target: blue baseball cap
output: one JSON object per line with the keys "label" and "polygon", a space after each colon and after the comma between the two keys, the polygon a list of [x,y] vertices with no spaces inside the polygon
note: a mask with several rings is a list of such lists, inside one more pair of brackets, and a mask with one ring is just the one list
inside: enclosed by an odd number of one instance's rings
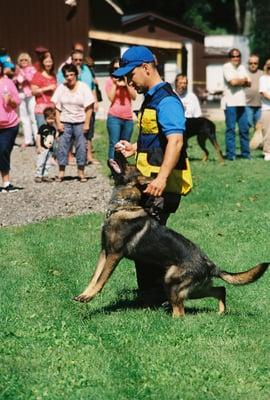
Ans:
{"label": "blue baseball cap", "polygon": [[126,75],[130,72],[135,68],[143,64],[144,63],[148,63],[155,62],[155,57],[153,53],[147,48],[143,46],[133,46],[126,50],[122,57],[120,61],[120,67],[115,71],[111,74],[115,77],[120,77]]}

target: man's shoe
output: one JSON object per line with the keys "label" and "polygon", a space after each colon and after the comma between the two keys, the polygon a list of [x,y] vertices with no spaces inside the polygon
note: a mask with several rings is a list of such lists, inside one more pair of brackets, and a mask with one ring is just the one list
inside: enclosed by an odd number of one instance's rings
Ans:
{"label": "man's shoe", "polygon": [[10,183],[7,187],[3,187],[1,190],[2,193],[9,193],[16,192],[20,189],[16,187],[15,187],[11,184]]}

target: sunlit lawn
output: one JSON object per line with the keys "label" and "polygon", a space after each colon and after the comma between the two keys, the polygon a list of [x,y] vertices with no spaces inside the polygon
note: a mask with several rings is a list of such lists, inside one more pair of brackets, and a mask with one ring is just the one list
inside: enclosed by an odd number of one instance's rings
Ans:
{"label": "sunlit lawn", "polygon": [[[17,400],[34,399],[85,399],[102,400],[151,399],[155,400],[218,399],[268,400],[270,391],[269,356],[270,317],[269,312],[269,271],[262,279],[250,286],[238,287],[227,285],[228,311],[224,317],[218,316],[216,300],[208,299],[187,302],[187,315],[181,319],[174,319],[162,309],[141,309],[136,306],[136,280],[132,262],[123,260],[101,294],[88,304],[74,303],[71,299],[85,287],[97,261],[99,246],[100,226],[104,217],[99,214],[52,220],[22,227],[0,229],[0,262],[1,274],[0,291],[1,321],[0,398]],[[177,213],[170,218],[169,225],[198,244],[221,268],[232,271],[244,270],[262,261],[270,261],[269,239],[270,225],[270,186],[269,181],[270,163],[264,162],[258,150],[251,161],[239,160],[219,166],[210,143],[211,157],[207,164],[200,162],[201,152],[193,139],[189,150],[194,180],[194,190],[182,203]],[[99,134],[95,141],[96,156],[105,164],[106,135],[103,123],[98,123]],[[223,146],[223,124],[219,124],[219,140]]]}

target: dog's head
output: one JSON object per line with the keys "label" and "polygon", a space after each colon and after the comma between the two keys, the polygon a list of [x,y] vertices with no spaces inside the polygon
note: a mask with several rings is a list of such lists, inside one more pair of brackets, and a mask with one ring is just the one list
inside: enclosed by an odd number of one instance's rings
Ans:
{"label": "dog's head", "polygon": [[135,165],[130,165],[127,161],[125,157],[119,152],[115,152],[115,158],[113,162],[108,161],[108,165],[111,171],[114,180],[115,186],[124,185],[135,186],[140,187],[141,190],[144,189],[151,180],[151,179],[143,176],[137,169]]}
{"label": "dog's head", "polygon": [[108,165],[111,171],[113,179],[114,179],[115,186],[123,185],[127,185],[129,183],[135,183],[138,175],[139,175],[139,172],[137,171],[135,166],[129,165],[125,157],[119,152],[115,152],[115,158],[114,160],[110,160],[108,161]]}

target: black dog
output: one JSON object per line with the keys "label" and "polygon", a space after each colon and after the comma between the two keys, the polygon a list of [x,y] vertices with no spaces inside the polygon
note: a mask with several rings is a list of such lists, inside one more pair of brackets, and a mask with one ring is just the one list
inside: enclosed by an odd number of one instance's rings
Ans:
{"label": "black dog", "polygon": [[208,161],[209,153],[206,147],[206,140],[209,139],[215,149],[220,163],[224,163],[224,158],[216,137],[216,127],[214,123],[210,120],[204,117],[200,117],[196,118],[186,118],[186,130],[184,138],[186,139],[186,143],[187,145],[188,139],[196,135],[197,137],[197,141],[199,145],[204,152],[203,161]]}
{"label": "black dog", "polygon": [[132,260],[141,262],[151,260],[151,264],[156,264],[157,268],[162,268],[164,272],[164,284],[168,299],[172,306],[174,316],[184,316],[184,299],[193,299],[207,297],[215,297],[219,302],[219,313],[224,313],[226,292],[224,287],[212,287],[212,278],[218,278],[235,285],[243,285],[253,282],[261,277],[268,267],[269,263],[262,263],[245,272],[237,273],[229,273],[221,270],[193,243],[180,234],[161,225],[140,206],[141,192],[147,181],[134,167],[127,165],[122,155],[121,163],[118,162],[121,173],[112,170],[116,185],[109,206],[107,214],[102,230],[102,247],[97,266],[90,283],[83,293],[73,299],[77,301],[88,302],[99,292],[100,292],[121,259],[125,257]]}

